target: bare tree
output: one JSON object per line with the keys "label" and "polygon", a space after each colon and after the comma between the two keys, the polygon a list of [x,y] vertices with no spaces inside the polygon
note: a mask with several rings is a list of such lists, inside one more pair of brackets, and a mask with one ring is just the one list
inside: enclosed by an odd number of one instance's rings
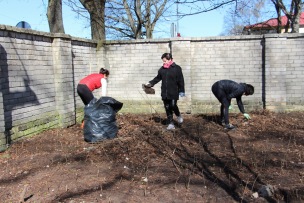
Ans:
{"label": "bare tree", "polygon": [[303,2],[302,0],[291,0],[289,7],[289,11],[287,4],[282,1],[284,0],[271,0],[271,2],[275,5],[277,13],[278,25],[278,33],[280,33],[280,29],[282,26],[280,19],[281,19],[281,12],[283,12],[286,16],[288,20],[288,21],[285,28],[285,32],[287,32],[290,26],[291,30],[291,32],[296,33],[300,32],[299,31],[299,25]]}
{"label": "bare tree", "polygon": [[143,24],[139,15],[141,15],[141,5],[139,1],[130,1],[130,3],[125,0],[120,1],[118,0],[117,1],[113,0],[108,0],[106,7],[106,26],[108,34],[112,37],[137,39],[142,38],[143,32],[142,28]]}
{"label": "bare tree", "polygon": [[[105,26],[108,38],[125,38],[130,39],[149,38],[153,38],[153,34],[156,25],[159,20],[166,18],[173,18],[179,19],[191,15],[195,15],[203,12],[207,12],[213,10],[238,2],[238,0],[107,0],[105,6]],[[83,16],[83,13],[79,7],[77,7],[77,0],[67,0],[70,7],[80,15]],[[90,14],[90,19],[92,24],[92,16],[94,9],[84,5],[94,0],[79,0],[85,8]],[[176,7],[172,5],[176,5],[181,8],[179,11],[175,12]]]}
{"label": "bare tree", "polygon": [[224,30],[223,35],[241,35],[243,31],[244,26],[247,25],[253,24],[261,21],[261,18],[264,16],[263,9],[265,2],[264,0],[239,0],[236,4],[232,6],[228,9],[224,19],[225,19]]}
{"label": "bare tree", "polygon": [[[107,5],[106,19],[107,19],[106,27],[109,28],[109,32],[117,36],[136,39],[145,37],[148,38],[153,38],[153,33],[156,24],[160,19],[165,18],[173,18],[180,19],[187,16],[201,14],[199,13],[207,12],[227,6],[232,4],[236,4],[241,0],[143,0],[121,0],[123,1],[115,0],[108,0]],[[175,13],[175,7],[172,5],[178,5]],[[117,35],[118,32],[121,35]]]}
{"label": "bare tree", "polygon": [[52,33],[65,33],[63,24],[62,13],[62,0],[48,0],[48,4],[47,15],[50,31]]}
{"label": "bare tree", "polygon": [[107,18],[106,26],[109,32],[113,37],[113,35],[125,38],[137,39],[142,38],[153,38],[153,33],[156,24],[168,7],[170,5],[169,2],[174,3],[174,0],[144,0],[146,1],[138,0],[110,0],[107,2],[106,13],[106,20]]}
{"label": "bare tree", "polygon": [[227,12],[227,13],[224,18],[225,21],[224,26],[224,31],[220,34],[223,35],[228,35],[226,36],[233,35],[241,35],[243,30],[244,25],[242,21],[241,23],[239,20],[239,15],[235,12]]}
{"label": "bare tree", "polygon": [[[276,30],[278,34],[279,32],[280,34],[282,25],[281,16],[281,9],[278,4],[278,0],[274,0],[276,1],[276,4],[273,5],[275,5],[275,9],[277,14],[277,19],[278,23],[277,30]],[[290,24],[288,23],[287,23],[288,25]],[[286,30],[285,30],[286,32],[288,31]]]}
{"label": "bare tree", "polygon": [[177,0],[174,2],[184,7],[178,12],[177,16],[181,18],[184,17],[191,15],[196,15],[201,13],[205,13],[211,11],[222,8],[226,6],[233,5],[237,6],[237,5],[240,0]]}
{"label": "bare tree", "polygon": [[91,33],[91,35],[92,39],[97,40],[105,40],[106,36],[105,35],[105,4],[106,0],[79,0],[83,6],[88,12],[90,17]]}

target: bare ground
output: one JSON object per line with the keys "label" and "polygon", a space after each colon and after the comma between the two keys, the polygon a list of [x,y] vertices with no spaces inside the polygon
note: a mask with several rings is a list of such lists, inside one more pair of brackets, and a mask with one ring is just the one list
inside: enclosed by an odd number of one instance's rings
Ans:
{"label": "bare ground", "polygon": [[[225,131],[218,121],[218,115],[184,115],[184,124],[172,132],[165,130],[165,115],[133,115],[129,114],[117,115],[117,123],[120,129],[117,138],[96,144],[90,144],[83,141],[83,134],[79,124],[65,129],[53,129],[15,143],[6,151],[0,154],[0,202],[133,202],[263,202],[304,202],[304,113],[273,113],[265,111],[257,111],[250,114],[252,119],[246,122],[240,114],[230,114],[231,122],[237,126],[237,130]],[[273,189],[273,193],[268,196],[261,197],[263,185]],[[261,192],[259,197],[253,197],[257,192]]]}

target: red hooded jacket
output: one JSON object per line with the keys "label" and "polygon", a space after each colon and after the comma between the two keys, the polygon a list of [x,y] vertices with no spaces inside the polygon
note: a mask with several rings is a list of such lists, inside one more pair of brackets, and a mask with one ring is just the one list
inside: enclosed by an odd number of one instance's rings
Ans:
{"label": "red hooded jacket", "polygon": [[104,76],[103,74],[96,73],[92,73],[94,74],[91,74],[87,76],[81,80],[80,80],[79,84],[84,84],[92,91],[101,87],[101,79],[105,77]]}

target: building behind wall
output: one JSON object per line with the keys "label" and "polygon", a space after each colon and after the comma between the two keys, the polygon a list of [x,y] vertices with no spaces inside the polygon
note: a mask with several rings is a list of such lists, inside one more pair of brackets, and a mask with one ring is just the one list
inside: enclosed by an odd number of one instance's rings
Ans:
{"label": "building behind wall", "polygon": [[[272,18],[263,22],[257,23],[252,25],[248,25],[243,28],[242,34],[244,35],[248,35],[252,34],[255,35],[268,34],[272,34],[277,33],[278,23],[278,22],[277,18]],[[299,25],[299,33],[304,33],[304,12],[302,12],[300,16]],[[281,19],[282,24],[280,28],[281,32],[279,33],[285,33],[285,31],[288,19],[287,16],[282,16]],[[291,30],[290,25],[287,32],[291,32]]]}

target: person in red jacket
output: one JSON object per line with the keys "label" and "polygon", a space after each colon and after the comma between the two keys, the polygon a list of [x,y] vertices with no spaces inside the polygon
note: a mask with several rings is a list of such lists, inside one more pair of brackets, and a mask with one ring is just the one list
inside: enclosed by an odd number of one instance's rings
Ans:
{"label": "person in red jacket", "polygon": [[89,104],[90,102],[94,97],[93,93],[92,92],[96,89],[102,88],[102,96],[106,96],[107,80],[105,79],[107,79],[109,75],[109,71],[107,69],[101,68],[99,72],[100,73],[95,73],[91,74],[80,80],[79,84],[77,86],[77,92],[81,99],[85,105]]}

